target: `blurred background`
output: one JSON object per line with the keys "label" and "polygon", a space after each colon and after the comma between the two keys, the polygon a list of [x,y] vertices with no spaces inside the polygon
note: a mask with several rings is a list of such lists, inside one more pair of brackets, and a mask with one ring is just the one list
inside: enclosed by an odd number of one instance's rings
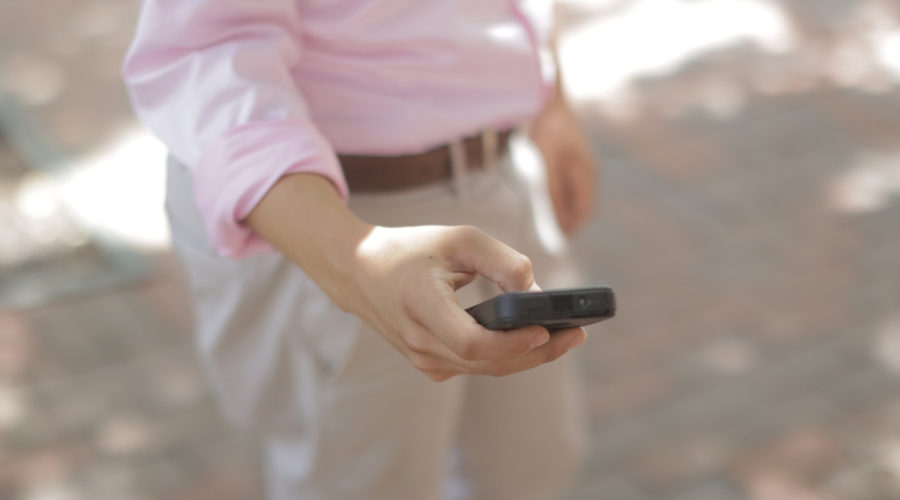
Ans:
{"label": "blurred background", "polygon": [[[594,331],[584,350],[591,429],[588,466],[568,500],[900,500],[900,2],[890,0],[568,0],[561,11],[563,63],[569,90],[605,168],[602,208],[593,223],[574,243],[593,281],[612,284],[620,299],[619,316]],[[171,252],[162,211],[164,148],[134,123],[118,72],[135,20],[138,2],[117,0],[0,1],[0,500],[260,499],[259,469],[254,449],[230,432],[216,411],[194,362],[187,297]]]}

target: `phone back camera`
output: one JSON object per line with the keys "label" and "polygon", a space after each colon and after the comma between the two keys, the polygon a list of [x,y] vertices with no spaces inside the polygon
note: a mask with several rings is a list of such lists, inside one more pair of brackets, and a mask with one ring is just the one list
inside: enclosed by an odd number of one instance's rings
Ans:
{"label": "phone back camera", "polygon": [[580,297],[577,302],[578,306],[578,307],[583,309],[588,307],[590,303],[590,300],[586,297]]}

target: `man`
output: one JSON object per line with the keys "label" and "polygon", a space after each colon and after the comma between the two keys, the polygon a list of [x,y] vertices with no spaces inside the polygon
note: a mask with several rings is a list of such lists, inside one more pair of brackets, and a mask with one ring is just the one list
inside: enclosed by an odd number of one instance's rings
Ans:
{"label": "man", "polygon": [[[540,227],[551,206],[545,197],[548,187],[560,227],[572,234],[585,222],[593,203],[593,159],[553,78],[553,66],[543,49],[548,40],[551,3],[517,0],[146,0],[124,71],[138,114],[171,148],[167,202],[176,249],[187,271],[194,296],[200,357],[225,412],[236,425],[255,431],[264,443],[269,497],[276,499],[548,498],[560,493],[575,475],[581,442],[577,384],[569,357],[558,358],[586,340],[582,328],[550,333],[538,326],[500,333],[481,328],[461,308],[496,292],[536,289],[532,266],[549,281],[572,267],[559,246],[548,245],[558,227]],[[510,130],[533,119],[530,133],[548,165],[546,171],[523,171],[533,144]]]}

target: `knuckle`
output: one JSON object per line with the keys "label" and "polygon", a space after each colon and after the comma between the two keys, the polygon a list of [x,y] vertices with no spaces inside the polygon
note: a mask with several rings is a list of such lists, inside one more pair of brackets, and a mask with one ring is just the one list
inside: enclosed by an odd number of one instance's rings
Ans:
{"label": "knuckle", "polygon": [[429,379],[433,381],[438,383],[447,381],[456,376],[458,374],[446,372],[431,371],[429,372],[425,372]]}
{"label": "knuckle", "polygon": [[418,370],[423,372],[427,374],[434,372],[435,368],[434,364],[428,357],[414,354],[410,356],[410,360],[413,366]]}
{"label": "knuckle", "polygon": [[547,363],[552,362],[556,360],[565,354],[569,350],[565,347],[558,347],[554,349],[548,349],[545,355],[545,362]]}
{"label": "knuckle", "polygon": [[532,274],[533,268],[531,260],[527,257],[523,255],[520,255],[514,259],[511,264],[511,271],[517,276],[528,276]]}
{"label": "knuckle", "polygon": [[457,346],[457,354],[463,359],[467,361],[476,361],[479,357],[479,347],[476,341],[466,339],[459,342]]}
{"label": "knuckle", "polygon": [[465,242],[471,242],[476,240],[482,237],[482,231],[476,227],[472,225],[464,225],[456,227],[456,236],[460,241]]}
{"label": "knuckle", "polygon": [[414,354],[421,355],[429,352],[429,344],[424,337],[416,332],[408,332],[401,335],[401,338],[409,350]]}
{"label": "knuckle", "polygon": [[403,313],[412,318],[416,318],[419,310],[419,306],[418,297],[416,294],[409,294],[404,296],[400,299],[400,303]]}
{"label": "knuckle", "polygon": [[502,364],[490,364],[486,369],[484,373],[489,376],[499,378],[513,373],[513,370],[506,366]]}

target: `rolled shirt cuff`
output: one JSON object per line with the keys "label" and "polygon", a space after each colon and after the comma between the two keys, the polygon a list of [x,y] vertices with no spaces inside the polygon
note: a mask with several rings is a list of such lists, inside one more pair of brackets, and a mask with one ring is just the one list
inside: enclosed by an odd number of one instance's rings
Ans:
{"label": "rolled shirt cuff", "polygon": [[348,188],[340,165],[332,147],[311,122],[300,119],[251,123],[231,130],[205,148],[194,170],[194,192],[196,202],[213,245],[221,256],[236,258],[275,251],[272,246],[242,222],[271,188],[284,174],[307,173],[321,175],[330,180],[344,202],[348,199]]}

